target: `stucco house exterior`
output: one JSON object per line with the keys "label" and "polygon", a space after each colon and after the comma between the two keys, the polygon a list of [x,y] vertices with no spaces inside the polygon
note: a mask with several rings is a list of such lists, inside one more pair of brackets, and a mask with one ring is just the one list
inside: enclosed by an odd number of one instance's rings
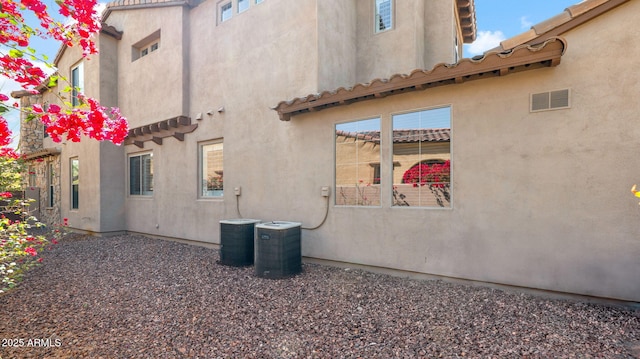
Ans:
{"label": "stucco house exterior", "polygon": [[412,0],[297,0],[294,7],[286,0],[158,1],[123,0],[108,4],[98,42],[100,56],[84,61],[76,48],[62,50],[55,61],[59,71],[107,106],[118,106],[130,122],[130,135],[123,146],[87,141],[51,145],[60,163],[60,213],[76,229],[103,234],[129,232],[201,243],[220,244],[219,220],[239,217],[302,222],[302,255],[315,259],[413,273],[640,302],[640,211],[628,188],[638,181],[640,127],[635,122],[640,106],[634,97],[640,90],[638,28],[635,24],[640,2],[628,0],[585,0],[474,59],[461,59],[461,45],[475,40],[475,13],[473,0],[432,1]]}

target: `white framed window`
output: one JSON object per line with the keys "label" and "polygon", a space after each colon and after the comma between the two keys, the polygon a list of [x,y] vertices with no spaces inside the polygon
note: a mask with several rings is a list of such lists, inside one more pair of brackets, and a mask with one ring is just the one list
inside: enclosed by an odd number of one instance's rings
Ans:
{"label": "white framed window", "polygon": [[161,30],[157,30],[151,34],[147,36],[143,39],[132,45],[132,61],[139,59],[159,50],[160,46]]}
{"label": "white framed window", "polygon": [[337,124],[335,130],[335,204],[346,206],[380,206],[380,199],[379,168],[381,155],[380,144],[380,117]]}
{"label": "white framed window", "polygon": [[134,196],[149,196],[153,195],[153,177],[154,173],[153,164],[153,153],[147,152],[149,153],[135,154],[129,155],[129,195]]}
{"label": "white framed window", "polygon": [[392,115],[393,141],[392,171],[393,181],[392,186],[393,206],[428,207],[438,207],[451,208],[451,108],[447,106]]}
{"label": "white framed window", "polygon": [[231,1],[223,1],[219,3],[218,4],[218,19],[219,23],[225,22],[226,21],[232,18],[233,14],[233,5]]}
{"label": "white framed window", "polygon": [[199,196],[202,198],[219,198],[223,197],[224,184],[223,162],[224,162],[223,149],[223,139],[218,139],[211,141],[207,141],[199,144]]}
{"label": "white framed window", "polygon": [[71,100],[72,106],[79,106],[81,103],[79,96],[84,90],[84,69],[83,62],[80,62],[72,67],[70,72],[71,74],[71,88],[72,86]]}
{"label": "white framed window", "polygon": [[376,34],[382,32],[393,29],[394,24],[393,24],[394,5],[394,0],[374,0],[375,4],[374,19],[374,28]]}
{"label": "white framed window", "polygon": [[76,158],[70,158],[70,179],[71,199],[70,197],[71,203],[71,209],[79,209],[79,160],[76,156]]}
{"label": "white framed window", "polygon": [[237,0],[237,13],[241,13],[245,11],[249,8],[250,4],[250,0]]}
{"label": "white framed window", "polygon": [[140,57],[143,57],[157,50],[158,50],[160,42],[159,43],[159,40],[151,44],[140,49]]}

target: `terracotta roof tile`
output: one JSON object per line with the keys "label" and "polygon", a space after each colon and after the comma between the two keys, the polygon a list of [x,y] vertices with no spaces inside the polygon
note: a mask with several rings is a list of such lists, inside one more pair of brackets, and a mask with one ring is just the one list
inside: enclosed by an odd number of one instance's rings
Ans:
{"label": "terracotta roof tile", "polygon": [[520,45],[538,43],[542,42],[551,37],[559,36],[581,24],[610,10],[631,0],[585,0],[577,4],[570,6],[561,13],[551,18],[532,26],[530,30],[503,41],[500,45],[499,50],[508,50]]}
{"label": "terracotta roof tile", "polygon": [[277,111],[281,120],[288,120],[294,115],[381,97],[446,85],[459,83],[479,79],[505,75],[514,72],[558,65],[566,47],[566,40],[559,38],[551,38],[541,44],[533,45],[523,45],[507,51],[494,51],[472,59],[463,59],[455,64],[439,64],[430,70],[415,70],[409,74],[397,74],[387,79],[376,79],[368,83],[359,83],[350,88],[342,87],[332,91],[325,91],[318,94],[312,94],[286,101],[282,101],[273,109]]}
{"label": "terracotta roof tile", "polygon": [[[437,129],[408,129],[394,130],[393,135],[394,143],[410,143],[419,141],[424,142],[446,142],[450,141],[451,128],[439,128]],[[351,132],[338,130],[335,135],[376,143],[380,143],[380,131]]]}

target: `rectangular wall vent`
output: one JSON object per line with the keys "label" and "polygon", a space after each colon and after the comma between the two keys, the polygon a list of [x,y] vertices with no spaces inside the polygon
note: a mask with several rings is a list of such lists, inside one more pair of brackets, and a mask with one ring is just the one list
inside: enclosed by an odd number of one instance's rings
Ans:
{"label": "rectangular wall vent", "polygon": [[532,94],[531,97],[531,112],[568,108],[570,107],[569,95],[570,95],[569,89],[560,90],[540,93]]}

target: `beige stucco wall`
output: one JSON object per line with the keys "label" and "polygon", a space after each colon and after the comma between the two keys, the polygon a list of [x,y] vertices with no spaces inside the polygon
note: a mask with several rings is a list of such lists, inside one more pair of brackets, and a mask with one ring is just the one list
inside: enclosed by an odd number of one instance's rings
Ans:
{"label": "beige stucco wall", "polygon": [[395,23],[394,30],[374,33],[374,1],[356,1],[357,7],[357,66],[356,81],[365,83],[376,78],[387,78],[396,73],[406,74],[416,69],[431,69],[434,65],[442,62],[453,63],[453,47],[455,34],[452,30],[455,24],[454,3],[449,1],[400,0],[394,2],[395,6],[394,17]]}
{"label": "beige stucco wall", "polygon": [[[381,115],[383,129],[391,129],[391,115],[398,112],[444,105],[452,105],[452,147],[453,209],[390,208],[391,184],[390,143],[382,143],[382,208],[331,207],[326,224],[319,231],[303,232],[303,252],[309,256],[483,281],[639,301],[640,293],[637,277],[640,272],[640,238],[638,234],[638,206],[628,189],[638,181],[637,145],[640,131],[634,120],[640,109],[632,97],[640,88],[634,64],[640,53],[637,48],[627,46],[640,36],[640,31],[634,27],[634,14],[640,12],[640,3],[630,2],[566,34],[568,49],[558,67],[369,101],[293,118],[291,123],[281,125],[292,128],[291,147],[296,148],[296,156],[314,164],[298,168],[299,172],[313,171],[317,164],[332,163],[331,140],[322,137],[339,121]],[[529,94],[563,88],[571,88],[571,109],[529,113]],[[306,134],[314,134],[315,141],[301,140]],[[327,164],[322,173],[329,174],[331,170]]]}
{"label": "beige stucco wall", "polygon": [[[123,150],[121,146],[116,146],[109,142],[99,142],[85,137],[79,142],[68,141],[63,137],[62,143],[54,143],[49,137],[43,140],[43,148],[56,148],[61,150],[58,176],[61,184],[59,194],[60,211],[57,215],[68,219],[69,227],[94,232],[110,232],[125,230],[124,213],[124,175]],[[89,59],[82,59],[81,48],[75,47],[65,49],[57,63],[58,73],[70,80],[70,69],[82,61],[84,68],[84,95],[98,99],[105,106],[113,106],[117,104],[116,54],[114,50],[115,40],[107,35],[102,35],[96,40],[101,56],[93,56]],[[79,159],[79,209],[71,209],[70,162],[73,157]],[[57,94],[68,100],[69,94],[62,91],[69,85],[68,81],[60,79],[56,87],[45,94],[45,101],[58,104],[61,100],[54,95]]]}
{"label": "beige stucco wall", "polygon": [[[121,111],[128,119],[131,128],[164,120],[181,115],[186,115],[185,97],[188,90],[184,71],[187,42],[184,41],[183,14],[184,8],[180,6],[139,9],[124,11],[115,11],[109,16],[107,23],[123,33],[122,39],[117,42],[117,103]],[[158,50],[132,61],[133,46],[152,34],[160,29],[160,44]]]}
{"label": "beige stucco wall", "polygon": [[[154,194],[150,198],[126,196],[126,228],[131,231],[219,244],[219,220],[238,217],[238,207],[245,218],[297,221],[308,227],[321,223],[328,202],[328,221],[316,231],[302,231],[303,254],[307,256],[431,274],[629,300],[640,300],[640,289],[636,277],[639,272],[638,205],[628,190],[638,180],[636,146],[640,131],[633,121],[639,105],[625,96],[639,92],[639,81],[633,69],[640,50],[629,46],[640,34],[634,24],[640,5],[632,1],[566,35],[569,46],[560,66],[363,102],[294,117],[290,122],[282,122],[271,108],[280,101],[324,90],[321,86],[342,82],[342,76],[330,75],[328,65],[349,54],[344,44],[317,32],[335,28],[319,21],[319,16],[331,17],[331,11],[314,0],[299,0],[293,8],[284,0],[268,0],[216,27],[216,1],[205,1],[186,15],[182,7],[113,12],[108,21],[126,33],[118,46],[118,54],[130,54],[130,45],[159,28],[163,31],[160,52],[132,62],[124,56],[118,57],[118,102],[133,127],[183,114],[190,116],[199,127],[182,141],[169,137],[160,145],[145,141],[144,150],[132,145],[124,146],[124,155],[154,151]],[[321,196],[321,186],[330,186],[335,192],[335,123],[379,117],[384,138],[390,139],[392,114],[446,105],[452,107],[452,209],[401,208],[392,206],[392,154],[390,141],[381,142],[381,204],[371,208],[336,206]],[[372,33],[370,2],[356,2],[356,83],[430,66],[429,49],[420,46],[421,39],[439,35],[439,31],[415,30],[415,24],[431,5],[451,14],[451,6],[397,0],[395,30],[376,35]],[[221,199],[198,199],[198,142],[224,138],[225,197]],[[570,87],[572,105],[570,109],[529,113],[529,94]],[[443,58],[452,57],[452,23],[444,23]],[[347,76],[353,64],[347,61],[336,73]],[[336,57],[319,52],[338,45]],[[616,56],[602,56],[593,49],[605,49]],[[243,188],[238,199],[233,194],[233,187]]]}

